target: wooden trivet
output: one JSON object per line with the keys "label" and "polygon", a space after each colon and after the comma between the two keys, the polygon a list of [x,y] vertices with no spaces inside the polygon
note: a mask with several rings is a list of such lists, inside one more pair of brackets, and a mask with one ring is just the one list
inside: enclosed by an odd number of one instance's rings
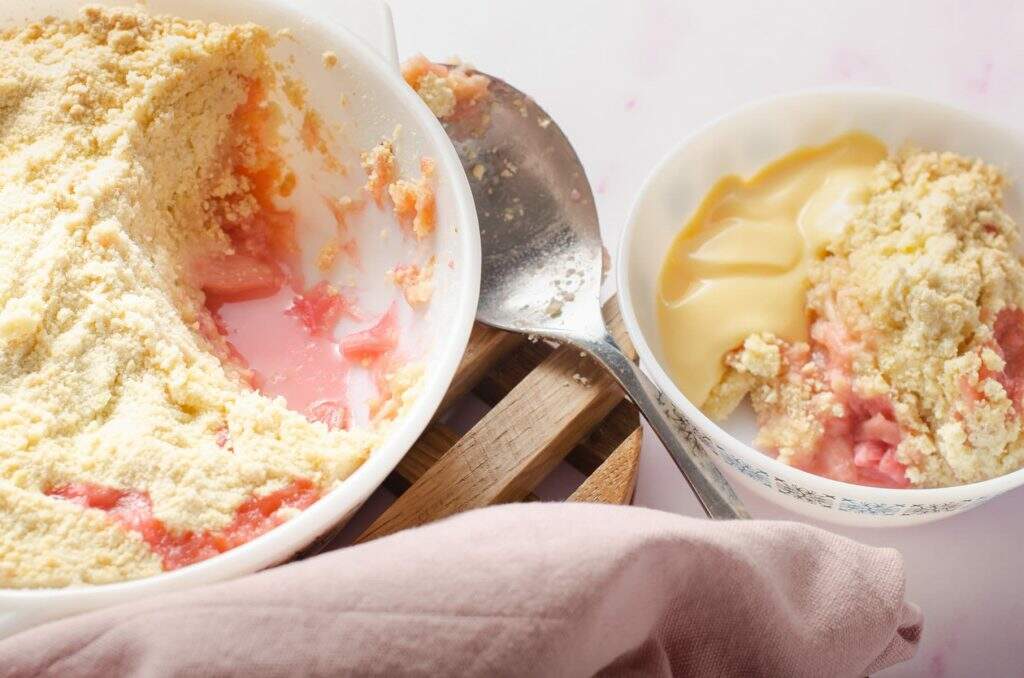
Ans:
{"label": "wooden trivet", "polygon": [[[563,458],[587,478],[567,500],[629,504],[635,487],[641,443],[640,415],[610,376],[577,349],[567,345],[558,347],[478,324],[473,329],[469,345],[439,412],[443,414],[460,397],[471,391],[493,408],[462,436],[437,421],[430,425],[384,484],[399,497],[356,541],[362,542],[443,518],[458,512],[490,505],[534,499],[533,490]],[[622,325],[614,298],[604,305],[605,318],[613,336],[632,358],[634,352]],[[314,552],[340,545],[331,543],[309,549]]]}

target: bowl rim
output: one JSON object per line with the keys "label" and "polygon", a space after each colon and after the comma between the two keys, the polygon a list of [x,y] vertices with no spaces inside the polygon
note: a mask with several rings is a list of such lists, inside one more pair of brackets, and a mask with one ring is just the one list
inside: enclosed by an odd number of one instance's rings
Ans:
{"label": "bowl rim", "polygon": [[885,488],[849,483],[817,475],[783,463],[735,437],[708,417],[681,392],[657,359],[647,340],[635,313],[630,285],[631,273],[629,266],[636,231],[639,208],[648,199],[656,181],[690,145],[719,126],[762,107],[821,97],[846,97],[850,96],[898,99],[937,108],[995,129],[1002,133],[1020,136],[1014,129],[980,114],[951,104],[885,87],[850,85],[833,85],[794,90],[757,99],[718,115],[688,134],[671,148],[655,165],[645,178],[631,205],[624,227],[620,235],[615,259],[617,292],[623,321],[644,369],[668,397],[693,425],[732,453],[762,465],[780,477],[827,489],[837,495],[870,494],[873,499],[898,503],[946,502],[995,496],[1024,483],[1024,468],[993,478],[966,484],[933,488]]}
{"label": "bowl rim", "polygon": [[[4,617],[10,614],[38,617],[38,622],[72,613],[136,599],[141,596],[198,586],[256,572],[281,562],[352,515],[379,486],[402,459],[432,420],[463,356],[474,323],[479,291],[481,259],[478,221],[469,183],[457,154],[441,124],[417,94],[405,84],[397,68],[367,42],[324,12],[304,3],[286,3],[275,0],[237,0],[223,3],[218,11],[227,11],[232,4],[257,16],[268,16],[305,33],[318,32],[332,41],[350,58],[357,59],[376,85],[389,91],[414,117],[439,153],[434,159],[440,179],[449,185],[454,199],[451,226],[455,231],[456,277],[452,285],[459,295],[450,324],[440,338],[428,371],[420,383],[420,392],[410,407],[385,433],[381,442],[352,474],[298,515],[270,531],[238,547],[192,565],[138,579],[102,584],[78,585],[56,588],[0,589],[0,637],[4,637]],[[14,631],[36,622],[16,622]],[[381,3],[388,21],[391,15]]]}

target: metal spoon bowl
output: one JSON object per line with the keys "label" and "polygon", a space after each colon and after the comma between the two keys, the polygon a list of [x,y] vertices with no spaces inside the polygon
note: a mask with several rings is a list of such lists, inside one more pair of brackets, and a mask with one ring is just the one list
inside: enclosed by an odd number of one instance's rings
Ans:
{"label": "metal spoon bowl", "polygon": [[472,114],[444,123],[469,176],[480,224],[482,252],[482,276],[477,320],[510,331],[533,334],[574,345],[589,353],[615,377],[670,453],[709,517],[726,519],[750,517],[728,483],[703,451],[684,440],[672,420],[681,416],[655,386],[619,348],[605,326],[600,307],[603,256],[598,217],[591,188],[578,157],[560,128],[529,96],[491,75],[488,101]]}

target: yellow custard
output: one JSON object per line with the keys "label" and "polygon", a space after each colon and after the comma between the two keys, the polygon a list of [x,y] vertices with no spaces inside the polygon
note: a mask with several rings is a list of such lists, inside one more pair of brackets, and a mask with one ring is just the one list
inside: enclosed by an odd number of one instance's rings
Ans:
{"label": "yellow custard", "polygon": [[805,309],[808,265],[824,255],[826,247],[858,206],[866,204],[873,167],[888,155],[884,143],[865,133],[851,132],[818,147],[805,147],[774,160],[747,180],[731,174],[718,180],[674,240],[665,259],[659,280],[658,313],[662,342],[673,379],[687,397],[700,407],[724,374],[723,356],[739,346],[751,333],[768,332],[790,342],[807,340],[808,321]]}

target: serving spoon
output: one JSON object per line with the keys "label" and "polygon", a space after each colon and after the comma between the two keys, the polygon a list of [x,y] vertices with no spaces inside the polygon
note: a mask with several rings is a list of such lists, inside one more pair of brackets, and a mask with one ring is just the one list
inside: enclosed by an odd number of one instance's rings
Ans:
{"label": "serving spoon", "polygon": [[487,101],[474,110],[443,123],[470,179],[480,226],[482,265],[480,299],[476,317],[483,323],[509,331],[531,334],[576,346],[586,352],[613,375],[659,437],[709,517],[719,519],[750,518],[740,500],[704,451],[682,437],[674,421],[683,419],[654,384],[624,354],[609,333],[601,314],[600,293],[604,253],[595,202],[582,165],[561,129],[530,97],[496,77],[484,74],[491,80]]}

